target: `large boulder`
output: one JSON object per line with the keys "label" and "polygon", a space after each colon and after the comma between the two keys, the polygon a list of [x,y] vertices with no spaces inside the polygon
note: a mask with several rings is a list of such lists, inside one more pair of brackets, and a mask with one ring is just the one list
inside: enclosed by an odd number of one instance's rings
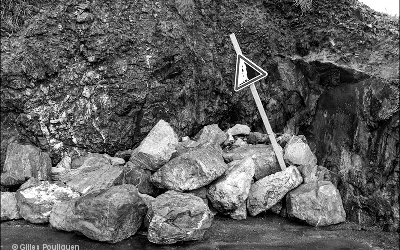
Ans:
{"label": "large boulder", "polygon": [[262,179],[257,181],[251,186],[250,191],[247,202],[247,207],[250,215],[254,216],[260,213],[269,209],[277,203],[291,190],[295,188],[301,184],[303,180],[299,171],[295,166],[290,166],[284,170],[271,175],[267,176]]}
{"label": "large boulder", "polygon": [[218,148],[226,139],[226,134],[219,128],[218,124],[211,124],[213,125],[209,125],[205,126],[196,134],[194,138],[199,144],[212,146]]}
{"label": "large boulder", "polygon": [[210,147],[199,147],[181,155],[171,160],[151,176],[151,181],[158,187],[167,189],[180,191],[193,190],[204,186],[210,183],[224,173],[228,167],[220,155],[216,153],[214,148]]}
{"label": "large boulder", "polygon": [[316,157],[311,150],[308,144],[301,139],[303,138],[296,136],[292,136],[292,137],[287,143],[284,149],[284,160],[289,164],[301,166],[316,166],[317,162],[317,158]]}
{"label": "large boulder", "polygon": [[17,191],[16,196],[17,201],[21,216],[26,220],[32,223],[45,223],[49,222],[49,218],[53,205],[60,202],[67,201],[80,196],[79,192],[74,192],[71,188],[57,185],[58,184],[52,184],[47,181],[42,181],[39,185],[31,187],[21,190]]}
{"label": "large boulder", "polygon": [[1,221],[8,220],[12,220],[19,219],[21,218],[17,204],[17,200],[15,196],[17,194],[14,192],[1,192],[1,204],[0,202],[1,210]]}
{"label": "large boulder", "polygon": [[18,185],[23,183],[32,176],[40,180],[50,180],[51,160],[49,156],[46,152],[43,152],[38,148],[32,145],[24,145],[17,143],[13,142],[8,145],[7,149],[7,153],[5,161],[3,170],[1,174],[1,185],[8,186]]}
{"label": "large boulder", "polygon": [[70,200],[66,201],[59,202],[54,204],[51,210],[49,217],[49,222],[51,226],[52,227],[59,230],[68,231],[73,231],[74,229],[74,221],[76,218],[74,211],[78,198],[75,198]]}
{"label": "large boulder", "polygon": [[94,191],[103,190],[115,185],[122,184],[123,180],[123,166],[112,166],[110,160],[106,157],[98,154],[94,154],[89,157],[87,157],[80,168],[67,170],[59,174],[59,181],[63,182],[74,190],[82,194]]}
{"label": "large boulder", "polygon": [[77,199],[59,204],[52,209],[50,216],[50,224],[57,229],[69,231],[76,231],[84,235],[89,238],[100,241],[115,243],[130,237],[135,234],[141,225],[147,209],[145,204],[140,197],[134,185],[125,184],[124,185],[114,186],[106,190],[90,193]]}
{"label": "large boulder", "polygon": [[151,218],[150,220],[148,232],[148,240],[153,243],[160,244],[171,244],[182,241],[201,240],[205,232],[211,225],[213,217],[211,212],[208,207],[201,198],[193,195],[174,191],[169,191],[159,196],[152,202],[151,207],[148,212],[148,216]]}
{"label": "large boulder", "polygon": [[287,211],[289,216],[305,221],[309,224],[315,226],[325,226],[340,223],[346,221],[346,214],[344,210],[341,197],[339,192],[333,184],[329,181],[321,181],[312,183],[303,184],[288,193],[286,199]]}
{"label": "large boulder", "polygon": [[128,161],[124,167],[123,170],[123,174],[124,178],[123,183],[126,184],[131,184],[135,186],[138,190],[138,192],[154,196],[159,192],[158,188],[150,181],[151,174],[151,170],[143,169],[132,163],[132,162]]}
{"label": "large boulder", "polygon": [[[176,152],[173,153],[172,158],[174,158],[180,155],[200,146],[202,145],[199,142],[189,139],[184,141],[179,142],[176,148]],[[215,145],[210,145],[213,146]]]}
{"label": "large boulder", "polygon": [[168,162],[173,154],[178,143],[178,137],[171,126],[166,122],[164,120],[160,120],[151,130],[138,147],[134,149],[131,156],[130,161],[144,169],[146,169],[154,171],[158,169],[163,165]]}
{"label": "large boulder", "polygon": [[211,184],[208,190],[208,197],[212,205],[216,209],[220,212],[229,214],[241,207],[245,204],[249,193],[250,188],[253,178],[255,170],[255,165],[253,160],[249,157],[239,162],[224,173],[224,175]]}
{"label": "large boulder", "polygon": [[227,152],[224,152],[223,156],[226,161],[229,162],[236,160],[242,160],[249,157],[253,158],[255,165],[255,172],[254,179],[258,180],[264,177],[280,171],[280,167],[273,149],[272,145],[263,145],[247,145],[235,148]]}
{"label": "large boulder", "polygon": [[230,128],[228,129],[226,133],[229,135],[235,136],[236,135],[249,135],[251,130],[249,126],[241,124],[237,124]]}

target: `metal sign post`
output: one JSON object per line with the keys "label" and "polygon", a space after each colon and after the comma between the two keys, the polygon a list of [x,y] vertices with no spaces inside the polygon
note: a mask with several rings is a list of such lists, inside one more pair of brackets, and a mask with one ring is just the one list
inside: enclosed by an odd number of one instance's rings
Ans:
{"label": "metal sign post", "polygon": [[[281,149],[277,143],[275,137],[264,109],[254,83],[251,83],[250,86],[251,91],[257,107],[262,119],[268,135],[272,145],[273,149],[278,160],[281,170],[287,169],[284,161],[283,158]],[[242,53],[239,45],[233,32],[230,36],[232,42],[237,55],[242,55]],[[235,82],[235,86],[239,86],[242,84]],[[256,81],[260,80],[260,78],[259,77]],[[238,72],[236,72],[236,75],[238,75]],[[236,82],[239,79],[235,79]],[[238,65],[236,68],[239,69]],[[263,78],[267,76],[265,74],[265,76]]]}

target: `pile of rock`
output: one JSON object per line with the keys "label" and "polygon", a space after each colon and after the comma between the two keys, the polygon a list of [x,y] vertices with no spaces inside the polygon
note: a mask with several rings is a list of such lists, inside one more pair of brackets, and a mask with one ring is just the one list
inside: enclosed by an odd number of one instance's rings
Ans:
{"label": "pile of rock", "polygon": [[[216,124],[206,126],[192,139],[185,137],[180,141],[172,128],[167,122],[160,120],[136,149],[117,153],[114,158],[106,154],[88,153],[67,153],[57,166],[52,168],[48,164],[48,156],[39,150],[25,150],[25,154],[15,149],[18,145],[10,144],[1,185],[21,183],[30,177],[15,193],[3,192],[1,196],[1,220],[24,218],[31,223],[44,223],[49,222],[51,226],[60,230],[79,232],[92,239],[114,243],[134,235],[141,227],[148,231],[148,241],[159,244],[170,244],[180,241],[200,240],[211,225],[215,213],[221,213],[237,220],[246,219],[248,214],[254,216],[268,210],[281,215],[299,219],[316,226],[335,224],[345,221],[345,214],[339,193],[333,184],[328,181],[326,169],[317,165],[317,160],[303,136],[283,135],[277,139],[283,148],[284,158],[289,167],[281,171],[271,145],[259,144],[268,142],[268,136],[260,133],[252,133],[249,127],[244,125],[236,125],[224,132]],[[23,164],[17,159],[34,159],[29,162],[25,160]]]}

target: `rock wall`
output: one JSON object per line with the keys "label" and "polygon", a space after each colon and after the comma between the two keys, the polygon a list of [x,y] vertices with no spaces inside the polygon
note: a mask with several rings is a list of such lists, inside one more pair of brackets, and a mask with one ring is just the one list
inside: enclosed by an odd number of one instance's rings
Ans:
{"label": "rock wall", "polygon": [[94,152],[113,154],[117,151],[134,148],[160,119],[168,121],[179,135],[193,135],[204,125],[217,123],[224,129],[235,123],[249,124],[252,129],[262,131],[263,126],[249,91],[233,92],[233,84],[236,56],[229,38],[230,33],[235,32],[244,54],[270,73],[267,79],[256,84],[273,128],[276,132],[288,131],[307,134],[319,161],[330,170],[342,195],[345,208],[349,218],[365,226],[377,225],[391,231],[398,228],[399,212],[398,194],[399,152],[398,122],[399,44],[398,22],[351,1],[314,0],[312,12],[303,14],[290,0],[256,1],[170,0],[166,1],[84,1],[70,0],[50,2],[39,14],[27,21],[22,31],[14,36],[1,38],[1,84],[2,166],[4,161],[4,150],[12,140],[24,140],[50,152],[54,166],[66,149],[73,147]]}

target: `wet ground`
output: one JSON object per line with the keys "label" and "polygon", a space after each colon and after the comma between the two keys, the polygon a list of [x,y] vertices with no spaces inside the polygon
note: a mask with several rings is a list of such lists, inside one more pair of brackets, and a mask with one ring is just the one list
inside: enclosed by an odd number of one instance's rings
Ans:
{"label": "wet ground", "polygon": [[362,230],[352,223],[346,223],[328,227],[316,228],[270,214],[265,214],[255,217],[250,217],[246,220],[238,221],[223,217],[216,216],[212,226],[207,232],[203,240],[198,242],[189,242],[166,246],[160,246],[148,242],[143,230],[130,238],[116,244],[101,243],[73,233],[58,231],[46,225],[38,225],[30,224],[22,220],[1,223],[1,250],[62,250],[73,249],[78,250],[113,250],[121,249],[144,250],[161,249],[174,250],[178,249],[203,250],[214,249],[249,250],[253,249],[272,250],[300,249],[321,250],[338,250],[399,249],[399,235],[395,233],[383,232],[375,230]]}

